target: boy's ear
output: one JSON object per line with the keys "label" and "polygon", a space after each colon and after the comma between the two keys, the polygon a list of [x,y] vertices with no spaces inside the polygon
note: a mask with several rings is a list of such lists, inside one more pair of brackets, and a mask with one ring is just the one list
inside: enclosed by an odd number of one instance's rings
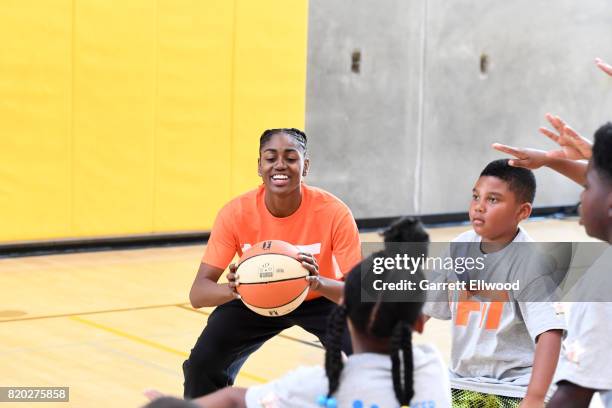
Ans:
{"label": "boy's ear", "polygon": [[258,176],[260,177],[262,176],[261,167],[261,160],[262,159],[258,158],[257,163]]}
{"label": "boy's ear", "polygon": [[518,214],[519,216],[519,222],[524,220],[530,217],[533,208],[531,203],[524,203],[520,205]]}

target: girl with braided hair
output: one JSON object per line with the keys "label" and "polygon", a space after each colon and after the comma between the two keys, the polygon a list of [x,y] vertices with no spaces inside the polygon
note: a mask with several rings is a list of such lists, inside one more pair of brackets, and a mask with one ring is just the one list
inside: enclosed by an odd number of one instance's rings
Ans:
{"label": "girl with braided hair", "polygon": [[[341,304],[335,308],[330,317],[326,347],[325,367],[303,367],[269,383],[248,388],[228,387],[192,401],[206,408],[254,407],[273,408],[395,408],[400,407],[423,408],[450,408],[450,386],[447,371],[437,351],[430,345],[412,345],[412,331],[422,332],[424,321],[421,311],[424,295],[418,288],[418,283],[423,277],[421,270],[413,274],[388,268],[382,275],[373,273],[374,259],[378,257],[394,257],[399,251],[410,256],[421,256],[427,247],[418,244],[429,237],[417,220],[407,217],[392,226],[385,234],[386,240],[394,240],[398,238],[413,239],[416,245],[402,244],[387,245],[385,250],[372,255],[351,270],[346,277]],[[402,293],[400,300],[395,294],[372,290],[374,281],[393,282],[399,279],[416,282],[416,290]],[[344,361],[342,354],[342,339],[347,325],[355,352]],[[161,394],[150,394],[150,398]]]}
{"label": "girl with braided hair", "polygon": [[[343,304],[336,308],[330,319],[328,330],[329,341],[326,351],[325,371],[328,381],[327,395],[319,398],[319,405],[327,408],[340,407],[450,407],[449,381],[445,368],[436,350],[430,345],[412,346],[412,331],[422,332],[425,320],[421,312],[424,295],[418,288],[418,282],[424,279],[421,270],[412,275],[404,271],[387,270],[383,275],[373,274],[373,259],[379,257],[393,258],[399,253],[417,257],[425,253],[428,236],[419,221],[410,217],[404,217],[392,224],[383,234],[385,241],[385,250],[372,255],[350,273],[345,284]],[[411,280],[417,289],[399,295],[382,291],[368,294],[368,289],[372,288],[375,280],[379,280],[384,276],[384,281],[392,282]],[[341,352],[341,341],[345,325],[347,320],[355,354],[344,363]],[[371,297],[374,302],[363,301]]]}

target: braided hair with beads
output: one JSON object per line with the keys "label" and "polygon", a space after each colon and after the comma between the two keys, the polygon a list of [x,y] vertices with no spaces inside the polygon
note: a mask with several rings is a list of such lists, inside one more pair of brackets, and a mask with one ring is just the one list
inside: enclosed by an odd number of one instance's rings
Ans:
{"label": "braided hair with beads", "polygon": [[[325,368],[329,384],[327,399],[332,399],[332,395],[338,390],[343,366],[341,350],[342,338],[347,317],[356,331],[374,341],[386,346],[392,361],[392,376],[395,395],[401,406],[409,406],[414,395],[413,382],[412,326],[420,316],[424,298],[423,292],[419,290],[411,291],[410,298],[403,298],[401,302],[396,299],[386,298],[384,294],[379,293],[377,298],[366,302],[362,297],[364,288],[371,288],[374,280],[390,281],[400,279],[409,279],[416,282],[423,279],[422,271],[417,271],[413,274],[395,270],[387,270],[383,275],[373,274],[374,258],[379,257],[394,257],[400,251],[414,257],[422,256],[429,238],[421,223],[416,218],[402,218],[391,226],[385,235],[385,250],[372,255],[351,270],[346,279],[344,291],[344,303],[336,308],[330,316],[328,327],[328,339],[326,347]],[[410,240],[418,245],[395,246],[399,240]]]}

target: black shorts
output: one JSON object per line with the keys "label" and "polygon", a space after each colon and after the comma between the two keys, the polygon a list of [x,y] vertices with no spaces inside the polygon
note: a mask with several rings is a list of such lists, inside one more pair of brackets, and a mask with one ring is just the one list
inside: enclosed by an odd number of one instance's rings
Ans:
{"label": "black shorts", "polygon": [[[250,310],[239,300],[234,300],[217,307],[209,317],[208,322],[183,366],[184,378],[184,398],[196,398],[233,384],[239,370],[250,354],[257,350],[262,344],[282,331],[296,325],[318,337],[322,344],[326,344],[326,331],[328,318],[336,304],[328,299],[322,297],[303,302],[298,308],[285,316],[275,317],[262,316]],[[348,330],[345,330],[343,341],[343,350],[349,355],[352,351]]]}

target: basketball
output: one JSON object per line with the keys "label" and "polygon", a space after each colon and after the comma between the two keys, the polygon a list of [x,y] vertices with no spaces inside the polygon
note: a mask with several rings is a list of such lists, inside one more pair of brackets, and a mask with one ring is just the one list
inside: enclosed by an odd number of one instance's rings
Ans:
{"label": "basketball", "polygon": [[302,265],[298,259],[299,249],[287,242],[276,240],[267,240],[256,244],[244,252],[239,261],[237,272],[240,284],[237,288],[243,302],[249,309],[261,315],[272,317],[285,315],[297,308],[303,301],[307,295],[309,286],[305,278],[309,273]]}

